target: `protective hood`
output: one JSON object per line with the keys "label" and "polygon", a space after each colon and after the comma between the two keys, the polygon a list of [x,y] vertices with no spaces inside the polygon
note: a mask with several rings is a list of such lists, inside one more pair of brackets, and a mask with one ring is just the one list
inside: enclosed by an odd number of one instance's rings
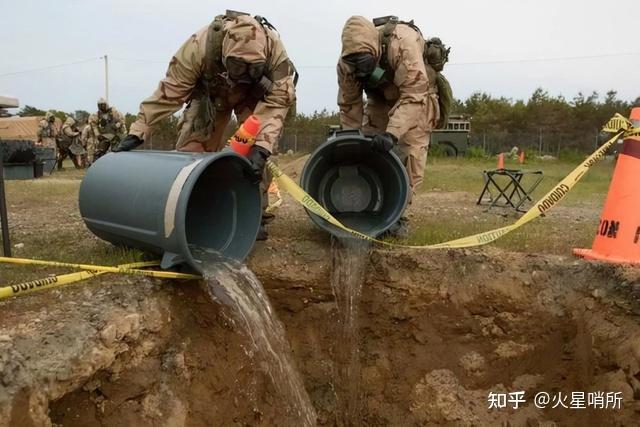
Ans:
{"label": "protective hood", "polygon": [[74,126],[76,122],[75,121],[72,117],[67,117],[66,122],[65,120],[64,126],[70,126],[68,127]]}
{"label": "protective hood", "polygon": [[252,17],[243,15],[230,20],[225,23],[226,34],[223,40],[222,49],[222,57],[224,62],[227,57],[239,58],[249,63],[266,62],[267,58],[266,50],[267,42],[267,37],[265,31],[259,23]]}
{"label": "protective hood", "polygon": [[379,37],[378,31],[371,21],[361,16],[351,16],[346,22],[342,32],[342,47],[341,58],[354,53],[369,53],[378,58],[380,54]]}
{"label": "protective hood", "polygon": [[45,116],[45,120],[49,121],[50,119],[54,117],[54,116],[52,112],[48,111],[49,112],[46,112]]}

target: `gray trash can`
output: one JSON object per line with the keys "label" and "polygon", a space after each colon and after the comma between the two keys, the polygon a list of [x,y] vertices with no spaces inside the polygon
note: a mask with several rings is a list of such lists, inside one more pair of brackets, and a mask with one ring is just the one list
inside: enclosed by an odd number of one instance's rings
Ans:
{"label": "gray trash can", "polygon": [[251,166],[246,159],[230,151],[201,154],[155,151],[134,151],[108,154],[97,161],[88,169],[80,189],[79,204],[81,214],[86,225],[96,236],[113,243],[137,248],[162,255],[162,268],[184,263],[201,272],[199,264],[193,256],[193,250],[203,249],[208,252],[214,251],[224,257],[242,260],[251,252],[260,224],[261,216],[261,199],[259,187],[247,178]]}
{"label": "gray trash can", "polygon": [[[49,174],[54,168],[56,164],[56,152],[55,148],[49,147],[35,147],[36,163],[42,164],[42,168],[43,174],[45,173]],[[37,173],[35,177],[38,177]]]}
{"label": "gray trash can", "polygon": [[[345,226],[373,237],[377,237],[392,226],[401,216],[407,205],[409,193],[409,185],[406,170],[394,152],[380,153],[371,150],[370,138],[366,137],[359,131],[350,130],[337,132],[311,154],[304,167],[301,176],[301,187]],[[313,222],[323,229],[339,237],[349,237],[350,235],[316,215],[308,212]]]}

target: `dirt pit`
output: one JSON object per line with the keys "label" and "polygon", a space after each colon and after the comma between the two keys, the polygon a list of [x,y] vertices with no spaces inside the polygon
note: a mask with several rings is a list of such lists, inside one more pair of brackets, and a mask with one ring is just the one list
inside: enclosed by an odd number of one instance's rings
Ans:
{"label": "dirt pit", "polygon": [[[370,252],[360,307],[358,350],[361,370],[360,396],[355,396],[361,426],[444,425],[636,425],[640,415],[640,271],[632,269],[591,264],[569,258],[508,253],[492,249],[407,252],[376,249]],[[196,282],[180,283],[115,276],[0,303],[0,425],[123,426],[298,425],[284,415],[283,404],[259,359],[252,355],[248,337],[232,327],[222,307],[211,302]],[[255,251],[249,264],[261,280],[285,328],[295,361],[317,413],[319,425],[336,425],[335,353],[344,343],[338,341],[337,309],[330,285],[330,253],[327,241],[300,241],[277,250],[262,244]],[[533,398],[539,392],[570,397],[572,392],[620,392],[621,409],[584,409],[536,408]],[[525,391],[521,408],[489,409],[488,393],[505,393]]]}

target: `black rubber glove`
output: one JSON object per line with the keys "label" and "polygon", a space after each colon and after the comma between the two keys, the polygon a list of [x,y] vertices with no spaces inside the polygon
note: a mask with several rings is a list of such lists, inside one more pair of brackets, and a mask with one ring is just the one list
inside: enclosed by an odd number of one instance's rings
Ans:
{"label": "black rubber glove", "polygon": [[129,151],[137,147],[143,143],[143,140],[138,137],[134,135],[129,134],[116,146],[111,150],[114,152]]}
{"label": "black rubber glove", "polygon": [[247,157],[251,164],[254,183],[259,183],[262,179],[263,174],[267,159],[270,155],[269,151],[261,146],[253,145]]}
{"label": "black rubber glove", "polygon": [[386,132],[382,134],[378,134],[373,137],[371,141],[371,145],[373,150],[382,153],[390,151],[397,143],[397,139],[392,133]]}

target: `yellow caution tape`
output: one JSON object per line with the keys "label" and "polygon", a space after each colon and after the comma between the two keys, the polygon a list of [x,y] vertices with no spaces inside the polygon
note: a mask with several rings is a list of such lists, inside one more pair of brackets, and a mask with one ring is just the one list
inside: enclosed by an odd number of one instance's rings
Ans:
{"label": "yellow caution tape", "polygon": [[269,197],[272,193],[276,199],[273,203],[269,203],[269,204],[265,210],[266,213],[272,213],[280,207],[283,203],[283,199],[280,192],[276,182],[273,180],[269,187],[268,192]]}
{"label": "yellow caution tape", "polygon": [[482,245],[490,243],[531,221],[551,209],[558,204],[589,169],[594,164],[603,157],[607,149],[612,145],[622,136],[626,137],[640,133],[640,129],[631,127],[631,123],[619,114],[615,114],[602,129],[607,132],[616,132],[616,134],[585,160],[543,197],[517,221],[511,225],[465,237],[441,243],[429,245],[406,245],[393,243],[373,238],[343,225],[271,161],[266,162],[268,169],[280,187],[284,189],[297,201],[303,205],[306,209],[324,219],[333,225],[355,237],[375,242],[386,246],[422,249],[462,248]]}
{"label": "yellow caution tape", "polygon": [[104,266],[81,264],[39,260],[18,258],[0,257],[0,262],[24,265],[42,265],[46,266],[70,268],[92,271],[138,275],[160,278],[200,280],[202,276],[174,272],[164,271],[143,270],[122,266]]}
{"label": "yellow caution tape", "polygon": [[[0,287],[0,300],[11,297],[16,295],[20,295],[73,283],[108,273],[104,271],[93,271],[87,270],[73,273],[49,277],[22,283]],[[150,262],[142,262],[120,265],[119,267],[130,269],[158,266],[159,261],[152,261]]]}

